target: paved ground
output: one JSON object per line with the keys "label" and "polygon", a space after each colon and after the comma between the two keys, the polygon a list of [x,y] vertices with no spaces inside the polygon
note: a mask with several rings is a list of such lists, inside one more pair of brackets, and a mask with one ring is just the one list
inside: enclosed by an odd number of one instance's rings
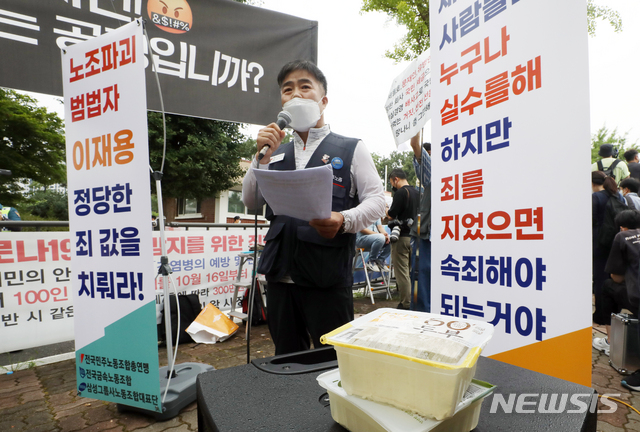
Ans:
{"label": "paved ground", "polygon": [[[75,365],[73,359],[18,371],[12,374],[0,375],[0,432],[77,431],[119,431],[126,432],[197,431],[197,415],[195,402],[184,409],[179,416],[165,422],[158,422],[148,417],[133,413],[118,413],[115,404],[76,396]],[[246,345],[242,326],[238,333],[225,342],[212,345],[184,344],[179,347],[177,363],[194,362],[209,364],[219,369],[246,364]],[[632,394],[620,386],[621,376],[608,365],[608,357],[593,350],[593,387],[601,393],[620,394],[619,399],[640,410],[640,393]],[[640,431],[640,415],[621,404],[614,414],[599,414],[598,432]],[[251,343],[252,358],[267,357],[275,354],[266,325],[252,328]],[[397,301],[377,300],[373,306],[368,298],[356,298],[355,303],[356,314],[367,313],[379,307],[396,307]],[[166,365],[166,352],[161,348],[159,356],[161,366]]]}

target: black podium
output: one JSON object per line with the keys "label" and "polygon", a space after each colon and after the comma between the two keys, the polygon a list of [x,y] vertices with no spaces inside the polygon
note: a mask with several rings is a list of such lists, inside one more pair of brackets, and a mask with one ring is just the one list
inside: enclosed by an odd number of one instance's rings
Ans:
{"label": "black podium", "polygon": [[[333,346],[320,349],[256,360],[246,365],[203,373],[197,379],[198,430],[202,432],[249,432],[260,431],[343,432],[347,430],[332,420],[327,393],[316,381],[316,377],[324,371],[338,367]],[[593,408],[597,407],[597,394],[593,389],[490,359],[482,357],[478,361],[476,378],[497,385],[494,395],[487,397],[483,403],[478,425],[474,432],[596,432],[597,414]],[[567,407],[560,413],[543,412],[549,406],[549,401],[539,410],[541,394],[546,394],[545,398],[551,398],[554,393],[559,400],[566,393]],[[580,400],[582,404],[574,405],[569,402],[573,396],[573,401]],[[498,393],[501,403],[492,402]]]}

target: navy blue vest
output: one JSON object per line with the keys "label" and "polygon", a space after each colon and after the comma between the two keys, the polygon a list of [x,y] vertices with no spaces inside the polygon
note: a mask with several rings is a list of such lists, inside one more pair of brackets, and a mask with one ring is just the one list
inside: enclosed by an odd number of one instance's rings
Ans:
{"label": "navy blue vest", "polygon": [[[266,242],[258,267],[258,272],[266,275],[267,281],[278,281],[288,273],[297,285],[324,288],[351,286],[353,282],[352,273],[352,264],[355,247],[355,235],[347,233],[336,236],[332,239],[327,239],[319,235],[315,229],[306,221],[282,215],[275,216],[268,205],[266,216],[271,225],[265,238]],[[333,163],[333,187],[332,210],[337,212],[355,207],[358,203],[357,193],[353,198],[349,197],[351,186],[351,168],[354,151],[359,140],[331,133],[320,143],[305,168],[322,166],[338,158],[342,161],[342,167]],[[295,170],[295,157],[293,141],[279,146],[274,155],[284,153],[284,160],[269,164],[269,169],[280,170]]]}

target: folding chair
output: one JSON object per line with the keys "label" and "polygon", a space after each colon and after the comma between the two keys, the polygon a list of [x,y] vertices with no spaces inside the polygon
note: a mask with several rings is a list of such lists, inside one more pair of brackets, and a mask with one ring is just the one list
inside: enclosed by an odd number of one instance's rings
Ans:
{"label": "folding chair", "polygon": [[[371,299],[372,304],[375,304],[374,293],[382,290],[386,290],[386,298],[391,300],[390,283],[391,273],[390,266],[386,269],[380,269],[380,275],[382,278],[382,285],[376,286],[371,286],[371,280],[370,273],[374,275],[378,272],[370,272],[367,268],[365,264],[365,255],[364,257],[365,249],[363,248],[356,248],[356,253],[354,257],[353,268],[353,272],[363,270],[365,275],[365,281],[366,281],[364,294],[365,296],[369,295]],[[362,266],[358,266],[358,261],[362,263]]]}

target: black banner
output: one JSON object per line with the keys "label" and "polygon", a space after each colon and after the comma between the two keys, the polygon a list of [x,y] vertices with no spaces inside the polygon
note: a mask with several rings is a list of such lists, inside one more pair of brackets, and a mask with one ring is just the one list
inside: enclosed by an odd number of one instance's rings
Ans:
{"label": "black banner", "polygon": [[227,0],[3,0],[0,6],[0,86],[21,90],[62,96],[61,49],[104,33],[141,16],[145,21],[151,47],[144,41],[148,109],[160,111],[160,100],[155,77],[151,67],[149,53],[153,55],[157,65],[166,112],[198,117],[259,124],[269,124],[281,108],[276,76],[282,65],[290,60],[301,59],[317,61],[318,23]]}

